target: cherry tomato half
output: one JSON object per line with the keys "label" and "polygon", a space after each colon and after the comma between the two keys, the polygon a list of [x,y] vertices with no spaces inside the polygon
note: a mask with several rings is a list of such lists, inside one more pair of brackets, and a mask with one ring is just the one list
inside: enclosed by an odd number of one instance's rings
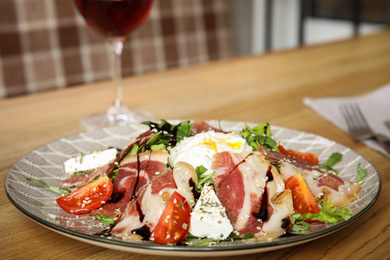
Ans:
{"label": "cherry tomato half", "polygon": [[164,244],[164,245],[169,243],[173,244],[177,244],[184,240],[188,233],[190,224],[190,218],[191,210],[189,205],[185,198],[179,193],[175,191],[172,195],[169,201],[167,206],[163,212],[154,231],[152,233],[150,239],[155,241],[160,244]]}
{"label": "cherry tomato half", "polygon": [[314,214],[319,212],[322,209],[318,205],[313,194],[305,181],[302,175],[299,173],[289,177],[285,183],[286,189],[290,189],[292,191],[293,203],[294,210],[301,215],[305,213],[309,212]]}
{"label": "cherry tomato half", "polygon": [[83,214],[100,207],[102,205],[109,199],[113,191],[113,185],[111,180],[106,176],[92,182],[85,186],[65,196],[56,199],[58,205],[65,211],[72,214]]}
{"label": "cherry tomato half", "polygon": [[285,149],[282,145],[279,145],[278,147],[281,153],[285,155],[288,155],[297,159],[299,159],[303,161],[305,161],[313,165],[318,165],[319,162],[318,157],[316,154],[307,152],[300,152],[295,150],[289,149],[290,150]]}

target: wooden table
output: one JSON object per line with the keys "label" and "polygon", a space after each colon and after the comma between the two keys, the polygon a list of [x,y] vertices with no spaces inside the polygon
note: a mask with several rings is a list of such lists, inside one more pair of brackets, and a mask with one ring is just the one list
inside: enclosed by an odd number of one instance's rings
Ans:
{"label": "wooden table", "polygon": [[[390,212],[390,162],[387,158],[362,144],[355,142],[346,134],[316,114],[302,103],[303,97],[350,96],[364,94],[390,82],[390,30],[379,34],[328,44],[256,56],[241,57],[192,67],[124,79],[125,103],[136,108],[151,111],[157,118],[174,119],[218,119],[254,122],[268,121],[272,124],[313,133],[333,140],[351,148],[365,157],[376,167],[382,179],[382,193],[375,205],[359,219],[336,233],[302,245],[255,255],[247,255],[247,259],[265,258],[270,259],[355,259],[359,258],[382,259],[390,257],[389,230]],[[0,168],[1,190],[0,209],[2,237],[1,242],[1,258],[28,259],[104,259],[160,259],[160,257],[126,253],[82,243],[51,231],[33,222],[10,203],[4,192],[4,179],[9,168],[21,157],[35,148],[55,140],[84,130],[80,123],[82,116],[107,108],[112,100],[112,89],[110,81],[10,99],[0,100]],[[223,259],[241,259],[238,255]],[[173,259],[170,257],[161,257],[161,259]]]}

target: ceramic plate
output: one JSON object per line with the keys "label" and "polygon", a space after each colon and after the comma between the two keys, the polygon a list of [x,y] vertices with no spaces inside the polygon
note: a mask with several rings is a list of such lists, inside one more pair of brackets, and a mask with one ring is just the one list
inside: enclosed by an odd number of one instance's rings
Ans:
{"label": "ceramic plate", "polygon": [[[271,126],[273,136],[288,148],[299,150],[304,152],[308,151],[318,154],[320,162],[324,162],[334,152],[340,152],[343,156],[343,160],[335,167],[339,172],[339,176],[356,183],[356,171],[358,163],[367,170],[367,175],[358,194],[359,199],[347,206],[352,210],[353,216],[347,221],[321,226],[306,234],[298,235],[287,235],[271,241],[251,242],[236,241],[233,243],[228,241],[215,245],[203,247],[192,247],[184,245],[174,246],[165,246],[146,241],[135,242],[111,239],[94,235],[101,230],[101,226],[96,222],[86,217],[66,214],[58,207],[55,200],[59,195],[36,183],[28,181],[25,178],[39,179],[55,187],[61,187],[60,181],[68,176],[62,170],[63,162],[70,158],[94,151],[112,147],[124,148],[139,134],[148,129],[143,125],[133,125],[124,127],[112,127],[78,134],[60,139],[40,147],[23,157],[11,167],[6,177],[5,184],[7,194],[12,203],[21,211],[33,220],[46,227],[59,233],[84,242],[100,246],[124,251],[147,254],[175,256],[216,256],[250,254],[278,249],[304,243],[332,233],[344,227],[360,217],[373,205],[379,196],[381,185],[380,178],[375,168],[364,158],[350,149],[333,141],[311,134],[275,126]],[[244,126],[244,122],[222,121],[207,121],[213,126],[217,127],[221,126],[223,130],[240,131]],[[170,120],[171,123],[177,124],[180,120]],[[253,127],[257,124],[248,124]]]}

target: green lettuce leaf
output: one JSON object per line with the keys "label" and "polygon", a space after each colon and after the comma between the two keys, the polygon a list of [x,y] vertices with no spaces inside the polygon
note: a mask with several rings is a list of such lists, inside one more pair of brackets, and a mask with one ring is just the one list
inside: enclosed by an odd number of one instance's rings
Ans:
{"label": "green lettuce leaf", "polygon": [[311,227],[309,223],[304,221],[296,221],[290,230],[292,232],[299,232],[309,230],[310,228]]}
{"label": "green lettuce leaf", "polygon": [[298,220],[317,220],[322,222],[333,223],[338,223],[341,218],[345,220],[346,220],[350,219],[352,215],[352,211],[346,207],[343,207],[339,210],[335,207],[331,209],[333,205],[330,201],[328,201],[322,205],[322,209],[319,213],[313,214],[309,212],[302,215],[301,215],[297,213],[292,214],[292,218],[293,217]]}

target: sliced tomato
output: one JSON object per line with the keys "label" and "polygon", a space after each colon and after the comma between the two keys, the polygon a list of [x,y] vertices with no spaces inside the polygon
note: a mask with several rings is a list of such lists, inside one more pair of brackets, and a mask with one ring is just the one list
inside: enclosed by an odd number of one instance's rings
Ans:
{"label": "sliced tomato", "polygon": [[307,162],[313,165],[318,165],[319,162],[318,157],[316,154],[307,152],[300,152],[295,150],[289,149],[288,150],[286,149],[281,145],[277,146],[282,154],[291,156],[297,159],[299,159]]}
{"label": "sliced tomato", "polygon": [[289,177],[285,183],[286,189],[290,189],[292,191],[293,203],[294,210],[301,215],[305,213],[309,212],[314,214],[319,212],[321,209],[317,203],[314,196],[311,191],[304,179],[302,175],[299,173]]}
{"label": "sliced tomato", "polygon": [[169,201],[167,206],[163,212],[154,231],[151,233],[150,239],[155,241],[160,244],[177,244],[184,240],[188,233],[190,224],[190,216],[191,210],[189,205],[185,198],[179,193],[175,191],[172,195]]}
{"label": "sliced tomato", "polygon": [[109,199],[113,191],[113,185],[111,180],[106,176],[92,182],[85,186],[65,196],[56,199],[58,205],[65,211],[72,214],[83,214],[100,207],[102,205]]}

